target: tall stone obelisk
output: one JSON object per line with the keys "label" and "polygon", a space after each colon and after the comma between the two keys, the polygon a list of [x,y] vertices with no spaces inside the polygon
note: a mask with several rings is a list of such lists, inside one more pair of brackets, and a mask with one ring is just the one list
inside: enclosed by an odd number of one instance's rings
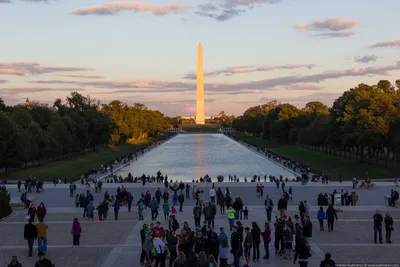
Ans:
{"label": "tall stone obelisk", "polygon": [[203,51],[201,43],[198,44],[197,53],[197,86],[196,107],[196,124],[205,124],[204,111],[204,80],[203,59]]}

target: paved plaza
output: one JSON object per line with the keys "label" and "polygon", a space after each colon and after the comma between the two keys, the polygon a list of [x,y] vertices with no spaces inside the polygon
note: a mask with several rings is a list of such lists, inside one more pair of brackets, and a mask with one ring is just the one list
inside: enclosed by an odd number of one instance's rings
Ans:
{"label": "paved plaza", "polygon": [[[287,186],[293,185],[293,200],[289,202],[288,215],[294,215],[297,211],[298,203],[302,200],[307,200],[311,205],[311,217],[313,221],[312,255],[309,266],[318,266],[326,252],[331,252],[334,260],[339,263],[400,263],[400,235],[396,225],[400,223],[400,209],[386,207],[383,195],[388,193],[393,187],[393,183],[378,183],[377,188],[370,190],[357,189],[360,198],[358,207],[342,207],[343,212],[338,213],[339,219],[335,224],[335,232],[320,232],[315,218],[317,209],[316,202],[317,194],[321,192],[331,193],[334,189],[342,189],[351,191],[351,183],[330,183],[326,185],[312,183],[304,186],[288,182]],[[75,208],[74,199],[69,197],[68,185],[56,185],[46,184],[44,193],[36,195],[36,203],[44,202],[48,209],[46,220],[49,226],[48,235],[48,256],[57,266],[86,267],[93,266],[106,267],[129,266],[139,266],[139,259],[141,248],[139,232],[144,222],[138,220],[137,210],[135,206],[129,214],[126,207],[122,207],[120,212],[119,221],[114,221],[111,211],[108,221],[91,221],[82,218],[83,208]],[[35,258],[27,258],[27,246],[23,238],[26,210],[15,210],[11,216],[0,222],[0,265],[10,261],[12,255],[16,255],[24,266],[34,266]],[[262,227],[267,217],[263,205],[263,198],[257,197],[254,183],[215,184],[224,188],[229,185],[233,197],[241,196],[249,210],[249,221],[244,221],[244,226],[250,226],[254,220]],[[372,217],[376,209],[380,209],[383,215],[386,211],[390,211],[394,219],[393,244],[373,244],[373,224]],[[163,190],[163,185],[149,184],[144,187],[138,184],[125,184],[124,186],[137,199],[140,193],[149,190],[153,195],[158,186]],[[80,220],[83,230],[80,247],[73,247],[71,232],[72,220],[76,217]],[[193,199],[187,199],[185,204],[183,213],[178,213],[177,217],[182,227],[183,221],[187,221],[194,229],[192,211],[194,203]],[[256,267],[265,265],[285,267],[294,265],[290,260],[281,260],[278,256],[272,255],[271,259],[250,265]],[[269,194],[273,198],[275,206],[281,192],[276,189],[275,184],[265,183],[265,194]],[[106,190],[115,195],[118,184],[105,184],[101,194],[94,193],[95,203],[98,204]],[[222,227],[228,228],[228,221],[226,216],[218,214],[215,221],[215,229]],[[20,197],[15,185],[8,185],[12,197]],[[204,189],[206,198],[211,184],[195,184],[199,188]],[[151,220],[149,212],[145,212],[145,222],[149,223]],[[167,226],[160,209],[159,221]],[[78,185],[77,194],[85,190],[82,186]],[[261,247],[261,255],[264,256],[264,247]],[[274,252],[272,239],[270,251]]]}

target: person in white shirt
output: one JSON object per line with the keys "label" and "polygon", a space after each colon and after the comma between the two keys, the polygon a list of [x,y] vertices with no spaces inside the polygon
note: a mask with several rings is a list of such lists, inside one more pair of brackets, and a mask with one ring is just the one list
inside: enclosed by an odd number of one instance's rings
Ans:
{"label": "person in white shirt", "polygon": [[216,203],[215,202],[216,191],[213,184],[213,187],[209,190],[209,194],[211,201],[212,202]]}
{"label": "person in white shirt", "polygon": [[166,245],[163,240],[160,239],[160,234],[157,232],[156,231],[153,241],[153,245],[157,253],[157,255],[155,258],[155,263],[154,267],[158,267],[159,263],[160,265],[161,266],[165,266],[166,253],[167,251]]}

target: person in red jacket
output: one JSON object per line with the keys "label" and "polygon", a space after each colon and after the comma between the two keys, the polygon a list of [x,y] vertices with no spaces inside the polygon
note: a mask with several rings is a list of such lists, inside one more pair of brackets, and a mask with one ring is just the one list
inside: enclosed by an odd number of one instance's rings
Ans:
{"label": "person in red jacket", "polygon": [[38,219],[44,219],[45,215],[46,217],[46,212],[47,212],[46,208],[43,202],[41,202],[39,206],[37,208],[37,213]]}

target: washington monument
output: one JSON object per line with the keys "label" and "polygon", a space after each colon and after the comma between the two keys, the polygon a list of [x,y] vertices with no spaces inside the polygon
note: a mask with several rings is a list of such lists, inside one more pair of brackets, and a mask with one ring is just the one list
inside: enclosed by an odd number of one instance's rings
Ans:
{"label": "washington monument", "polygon": [[203,51],[201,43],[198,44],[197,53],[197,87],[196,108],[196,119],[195,117],[196,124],[205,124],[204,111],[204,80],[203,59]]}

